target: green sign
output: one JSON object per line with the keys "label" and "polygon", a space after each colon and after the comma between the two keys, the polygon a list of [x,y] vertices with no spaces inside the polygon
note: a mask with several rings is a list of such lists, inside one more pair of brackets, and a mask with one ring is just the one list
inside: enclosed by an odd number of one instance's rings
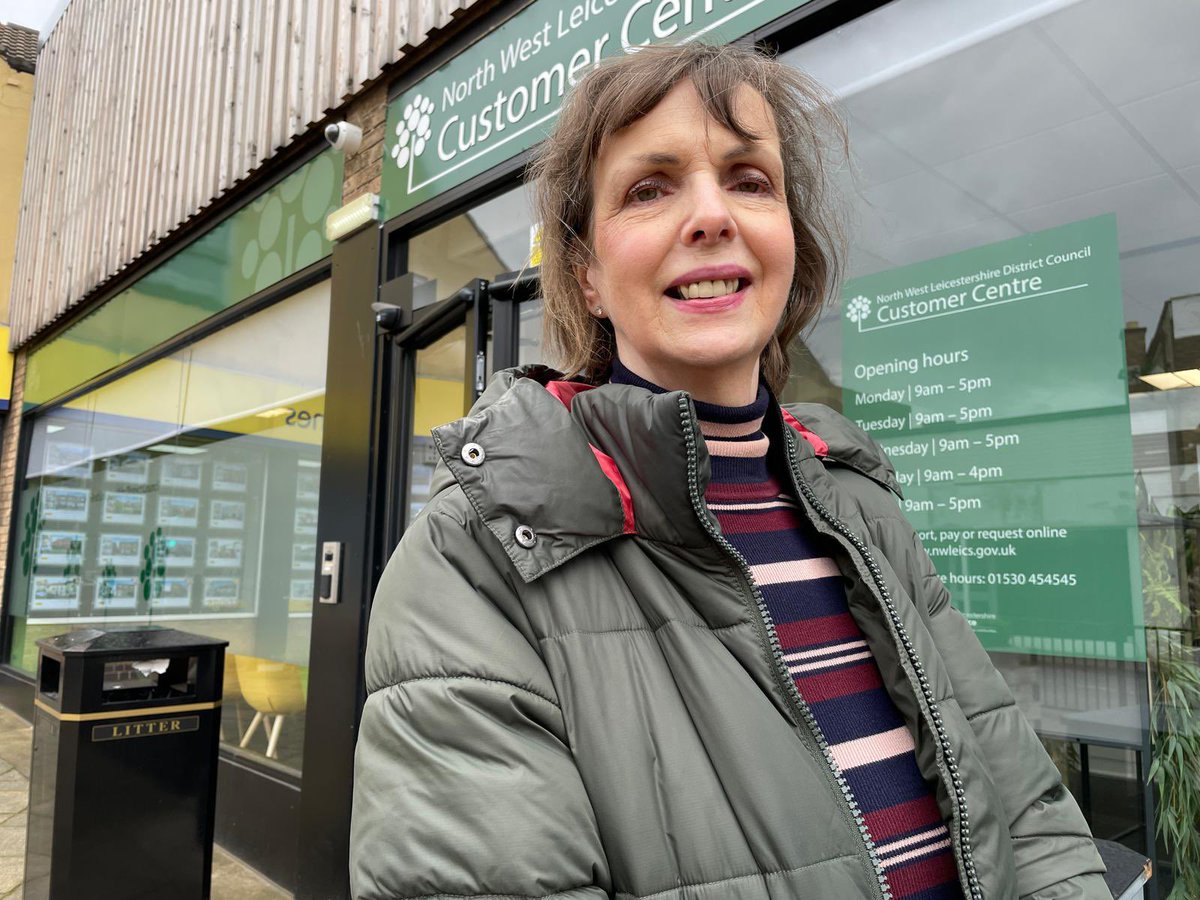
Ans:
{"label": "green sign", "polygon": [[385,216],[395,216],[503,162],[545,138],[565,94],[596,61],[653,43],[699,40],[721,44],[740,37],[803,5],[808,0],[579,0],[575,2],[539,0],[396,99],[389,106],[386,149],[382,188]]}
{"label": "green sign", "polygon": [[1144,660],[1132,449],[1115,216],[1104,216],[854,280],[846,286],[843,301],[843,412],[878,440],[895,463],[905,495],[903,505],[958,606],[989,650],[1129,660]]}
{"label": "green sign", "polygon": [[267,191],[52,340],[34,350],[29,356],[24,397],[25,407],[40,405],[120,364],[134,358],[196,324],[270,286],[330,254],[331,246],[324,234],[325,217],[341,203],[343,156],[329,149]]}

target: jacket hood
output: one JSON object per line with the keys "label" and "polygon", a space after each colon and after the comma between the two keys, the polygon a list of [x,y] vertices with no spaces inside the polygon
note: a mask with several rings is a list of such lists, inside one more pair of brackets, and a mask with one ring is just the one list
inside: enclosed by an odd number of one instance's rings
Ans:
{"label": "jacket hood", "polygon": [[[456,483],[528,583],[593,545],[629,533],[674,545],[702,547],[709,539],[701,519],[712,515],[693,498],[702,495],[709,479],[708,456],[689,395],[678,390],[656,394],[639,387],[617,384],[591,385],[563,380],[562,374],[541,365],[499,371],[466,417],[432,430],[441,461],[432,486],[434,495]],[[796,404],[782,408],[783,419],[805,439],[796,443],[801,457],[820,457],[826,464],[850,466],[900,495],[894,470],[878,444],[845,417],[820,404]]]}

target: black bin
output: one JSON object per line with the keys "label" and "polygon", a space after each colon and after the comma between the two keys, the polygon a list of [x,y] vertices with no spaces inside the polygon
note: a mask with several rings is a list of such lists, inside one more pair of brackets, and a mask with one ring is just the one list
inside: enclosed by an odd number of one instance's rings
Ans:
{"label": "black bin", "polygon": [[209,893],[225,641],[168,629],[83,630],[39,640],[26,857],[25,897],[29,900],[79,898],[207,898]]}

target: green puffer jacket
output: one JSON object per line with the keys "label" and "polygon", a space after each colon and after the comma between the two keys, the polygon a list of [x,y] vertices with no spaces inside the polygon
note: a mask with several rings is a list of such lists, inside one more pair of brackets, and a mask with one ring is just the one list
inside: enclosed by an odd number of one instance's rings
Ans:
{"label": "green puffer jacket", "polygon": [[[709,462],[689,396],[613,384],[577,392],[547,369],[500,372],[468,417],[433,431],[442,458],[433,499],[409,529],[378,585],[366,654],[367,697],[357,747],[350,876],[356,898],[641,898],[657,900],[877,898],[883,896],[875,854],[844,795],[840,777],[784,667],[748,570],[703,504]],[[825,454],[773,405],[766,426],[782,433],[797,492],[813,525],[836,540],[851,612],[867,637],[893,699],[915,735],[917,759],[950,827],[965,897],[1109,900],[1101,862],[1078,807],[965,620],[950,606],[948,594],[898,506],[895,473],[875,441],[825,406],[797,405],[789,411],[829,445]]]}

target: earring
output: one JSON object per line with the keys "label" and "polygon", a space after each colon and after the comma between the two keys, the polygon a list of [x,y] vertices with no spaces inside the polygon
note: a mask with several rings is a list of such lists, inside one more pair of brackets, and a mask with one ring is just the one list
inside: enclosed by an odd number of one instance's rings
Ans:
{"label": "earring", "polygon": [[603,315],[603,306],[596,306],[594,309],[594,313],[598,316]]}

